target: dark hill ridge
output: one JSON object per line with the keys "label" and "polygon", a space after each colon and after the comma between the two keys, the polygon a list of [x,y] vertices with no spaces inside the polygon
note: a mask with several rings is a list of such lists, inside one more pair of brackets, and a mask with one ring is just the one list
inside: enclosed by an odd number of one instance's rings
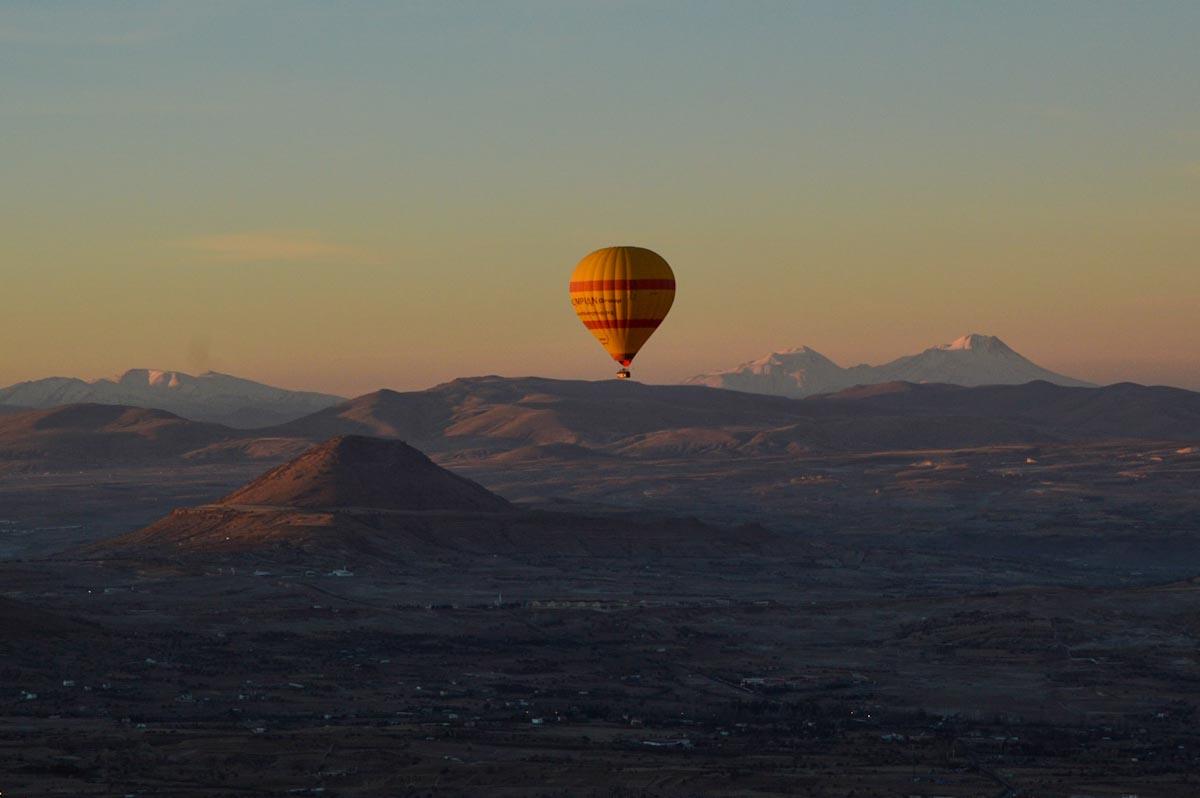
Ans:
{"label": "dark hill ridge", "polygon": [[325,439],[342,435],[364,435],[398,438],[413,441],[424,441],[440,437],[442,430],[451,416],[451,405],[435,389],[404,393],[383,389],[351,399],[272,429],[271,433],[286,437],[293,436],[314,439]]}
{"label": "dark hill ridge", "polygon": [[[428,451],[442,453],[475,449],[498,451],[524,447],[563,444],[628,455],[707,451],[729,453],[760,435],[788,429],[789,442],[814,448],[857,451],[887,448],[950,448],[1019,442],[1122,439],[1185,440],[1200,438],[1200,393],[1180,389],[1121,384],[1100,388],[1063,387],[1044,382],[976,387],[898,382],[852,388],[842,392],[799,400],[695,386],[656,386],[616,380],[596,382],[493,377],[463,378],[419,392],[380,391],[353,399],[269,431],[284,437],[326,437],[338,434],[370,434],[408,439]],[[660,446],[645,445],[644,441],[670,432]]]}
{"label": "dark hill ridge", "polygon": [[1120,383],[1100,388],[1065,387],[1037,380],[1023,385],[1001,385],[970,388],[941,384],[890,383],[854,388],[843,392],[804,400],[808,403],[857,408],[871,415],[897,415],[907,417],[950,417],[1009,420],[1040,430],[1046,435],[1071,440],[1137,439],[1160,440],[1200,438],[1200,393],[1169,387]]}
{"label": "dark hill ridge", "polygon": [[949,449],[993,445],[1129,439],[1193,442],[1200,439],[1200,393],[1172,388],[1121,384],[1099,388],[1073,388],[1044,383],[974,387],[898,382],[849,389],[836,394],[794,399],[694,386],[657,386],[612,380],[596,382],[494,377],[463,378],[419,392],[376,391],[277,427],[246,431],[188,421],[164,412],[88,404],[0,416],[0,467],[9,469],[84,468],[130,463],[279,462],[312,443],[339,436],[362,435],[405,440],[446,463],[499,458],[511,452],[513,462],[550,461],[578,464],[591,453],[643,460],[700,457],[739,458],[784,451],[872,451],[906,449]]}
{"label": "dark hill ridge", "polygon": [[366,434],[403,438],[434,452],[482,446],[497,440],[517,442],[521,445],[574,444],[596,448],[631,436],[680,427],[717,427],[727,425],[777,425],[809,413],[793,400],[690,386],[656,386],[610,380],[596,382],[490,376],[459,379],[422,391],[400,393],[388,390],[369,393],[269,431],[279,436],[324,437],[341,434]]}
{"label": "dark hill ridge", "polygon": [[475,483],[438,466],[419,451],[400,441],[351,435],[334,438],[309,450],[293,460],[272,470],[217,503],[225,505],[257,505],[313,509],[368,508],[417,511],[444,510],[477,512],[504,511],[510,509],[509,503]]}
{"label": "dark hill ridge", "polygon": [[220,425],[189,421],[166,411],[99,404],[78,404],[0,416],[0,460],[33,460],[40,463],[68,463],[72,468],[170,458],[236,436],[236,431]]}

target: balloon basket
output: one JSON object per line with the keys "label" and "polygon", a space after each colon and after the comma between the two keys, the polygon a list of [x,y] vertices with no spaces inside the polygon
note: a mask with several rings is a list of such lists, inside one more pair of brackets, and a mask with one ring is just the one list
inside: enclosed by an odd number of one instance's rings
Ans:
{"label": "balloon basket", "polygon": [[622,369],[617,372],[617,379],[630,379],[631,375],[630,371],[626,369]]}

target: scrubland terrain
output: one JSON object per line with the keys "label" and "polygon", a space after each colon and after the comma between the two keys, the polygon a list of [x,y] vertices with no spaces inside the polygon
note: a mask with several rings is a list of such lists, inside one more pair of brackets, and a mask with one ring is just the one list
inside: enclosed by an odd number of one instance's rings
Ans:
{"label": "scrubland terrain", "polygon": [[[697,447],[705,435],[659,435],[641,448],[617,453],[562,441],[436,450],[432,460],[516,504],[489,513],[305,506],[256,485],[253,505],[219,500],[267,471],[268,461],[115,465],[106,469],[19,471],[0,481],[1,542],[0,790],[12,795],[710,795],[1191,796],[1200,793],[1196,695],[1200,694],[1200,451],[1194,440],[1054,441],[874,450]],[[376,504],[360,482],[351,494],[313,492],[293,471],[281,470],[296,495]]]}

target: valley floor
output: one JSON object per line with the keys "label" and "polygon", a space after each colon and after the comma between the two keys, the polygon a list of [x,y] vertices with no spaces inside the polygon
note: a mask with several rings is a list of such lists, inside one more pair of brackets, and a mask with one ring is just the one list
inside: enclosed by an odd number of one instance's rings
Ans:
{"label": "valley floor", "polygon": [[[177,474],[115,473],[108,483],[78,475],[43,476],[19,490],[5,481],[0,574],[0,790],[6,795],[517,795],[1194,796],[1200,792],[1200,734],[1196,727],[1200,674],[1200,581],[1197,575],[1197,460],[1143,447],[903,453],[740,469],[694,460],[663,466],[599,470],[555,503],[641,518],[683,512],[734,523],[762,519],[786,541],[776,550],[725,557],[682,557],[652,551],[620,558],[557,556],[532,552],[478,559],[450,550],[439,556],[273,565],[266,559],[224,562],[86,560],[61,552],[160,517],[173,505],[210,501],[247,477],[214,471]],[[494,469],[482,461],[464,466],[471,477],[531,504],[572,475],[548,466]]]}

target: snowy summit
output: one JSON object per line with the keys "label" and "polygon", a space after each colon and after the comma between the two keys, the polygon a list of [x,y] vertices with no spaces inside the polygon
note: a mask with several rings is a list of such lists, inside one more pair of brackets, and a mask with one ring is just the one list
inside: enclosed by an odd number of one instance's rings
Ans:
{"label": "snowy summit", "polygon": [[1044,369],[1011,349],[999,337],[977,334],[968,334],[948,343],[877,366],[865,365],[844,368],[807,346],[773,353],[730,369],[711,372],[687,379],[685,383],[756,393],[793,397],[800,397],[839,391],[850,387],[897,381],[939,383],[973,386],[997,384],[1021,384],[1041,379],[1058,385],[1086,387],[1092,384]]}
{"label": "snowy summit", "polygon": [[0,390],[0,403],[31,408],[45,408],[78,403],[91,403],[161,409],[193,420],[217,422],[236,427],[252,427],[280,423],[314,412],[342,401],[341,397],[311,392],[293,391],[211,371],[195,376],[181,372],[153,369],[132,369],[118,376],[87,381],[75,378],[55,377],[15,384]]}

